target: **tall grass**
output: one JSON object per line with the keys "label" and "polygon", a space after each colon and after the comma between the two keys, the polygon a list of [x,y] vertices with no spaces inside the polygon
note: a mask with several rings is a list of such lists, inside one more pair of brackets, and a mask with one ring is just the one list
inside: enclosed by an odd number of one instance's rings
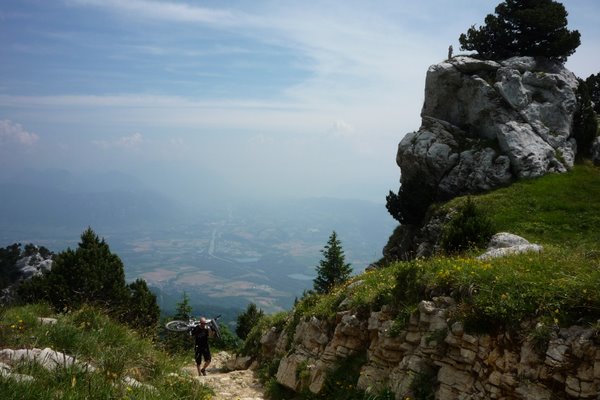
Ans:
{"label": "tall grass", "polygon": [[600,169],[591,165],[578,165],[566,174],[552,174],[536,179],[520,181],[510,186],[475,198],[477,203],[490,217],[498,230],[511,232],[522,236],[531,241],[582,250],[597,250],[600,242]]}
{"label": "tall grass", "polygon": [[[88,362],[97,369],[94,373],[78,367],[58,368],[50,372],[36,364],[29,362],[19,364],[12,372],[34,376],[34,380],[30,382],[19,382],[10,378],[0,378],[0,391],[3,399],[28,399],[51,398],[80,399],[131,399],[135,398],[152,399],[210,399],[211,390],[190,376],[180,375],[181,360],[175,359],[156,347],[150,339],[141,337],[131,330],[107,317],[101,310],[85,307],[78,311],[59,316],[57,324],[43,325],[38,322],[38,316],[52,316],[49,308],[41,305],[31,305],[2,310],[0,317],[0,342],[2,348],[49,348],[67,353],[81,362]],[[129,386],[123,383],[124,377],[131,377],[146,385],[141,387]]]}

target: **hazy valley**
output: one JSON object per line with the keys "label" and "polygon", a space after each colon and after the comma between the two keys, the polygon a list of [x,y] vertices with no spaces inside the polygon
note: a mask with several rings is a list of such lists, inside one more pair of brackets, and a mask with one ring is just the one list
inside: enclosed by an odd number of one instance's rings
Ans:
{"label": "hazy valley", "polygon": [[[396,224],[383,205],[358,200],[326,199],[288,199],[261,201],[235,198],[225,199],[217,206],[204,206],[195,210],[184,207],[162,195],[149,191],[129,177],[113,174],[94,190],[79,184],[72,174],[52,172],[53,180],[43,173],[21,185],[4,183],[1,188],[7,195],[0,202],[0,213],[4,216],[0,232],[0,246],[6,246],[16,242],[42,245],[55,252],[77,247],[80,233],[90,225],[123,261],[128,281],[144,278],[157,294],[162,311],[170,312],[186,291],[196,312],[219,313],[232,316],[250,301],[270,312],[289,308],[303,291],[311,288],[316,266],[321,256],[320,252],[332,231],[337,230],[348,259],[357,273],[381,257],[381,251]],[[17,215],[22,223],[14,223]]]}

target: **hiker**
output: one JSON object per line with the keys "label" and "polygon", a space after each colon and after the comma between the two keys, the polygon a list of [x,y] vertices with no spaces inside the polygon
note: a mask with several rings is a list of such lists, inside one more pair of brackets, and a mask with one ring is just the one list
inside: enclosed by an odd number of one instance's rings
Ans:
{"label": "hiker", "polygon": [[[211,361],[211,356],[208,339],[209,338],[210,330],[205,317],[201,317],[199,320],[199,324],[192,329],[190,333],[195,339],[195,358],[198,375],[206,375],[206,369],[209,365]],[[202,359],[204,359],[204,364],[201,369]]]}

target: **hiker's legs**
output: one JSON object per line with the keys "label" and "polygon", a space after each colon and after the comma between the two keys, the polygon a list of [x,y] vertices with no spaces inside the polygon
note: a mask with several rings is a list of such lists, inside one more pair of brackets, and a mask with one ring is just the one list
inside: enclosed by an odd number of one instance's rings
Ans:
{"label": "hiker's legs", "polygon": [[210,365],[211,361],[211,356],[209,348],[205,348],[202,354],[202,355],[204,359],[204,364],[203,368],[199,371],[204,375],[206,375],[206,368]]}

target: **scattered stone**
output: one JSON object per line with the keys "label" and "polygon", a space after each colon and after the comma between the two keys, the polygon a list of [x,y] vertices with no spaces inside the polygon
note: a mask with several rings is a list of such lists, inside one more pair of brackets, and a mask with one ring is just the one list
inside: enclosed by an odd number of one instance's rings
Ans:
{"label": "scattered stone", "polygon": [[510,233],[502,232],[494,235],[491,240],[485,253],[476,258],[480,260],[485,260],[502,257],[509,255],[520,254],[530,252],[539,253],[543,251],[543,247],[537,244],[532,244],[522,237]]}

